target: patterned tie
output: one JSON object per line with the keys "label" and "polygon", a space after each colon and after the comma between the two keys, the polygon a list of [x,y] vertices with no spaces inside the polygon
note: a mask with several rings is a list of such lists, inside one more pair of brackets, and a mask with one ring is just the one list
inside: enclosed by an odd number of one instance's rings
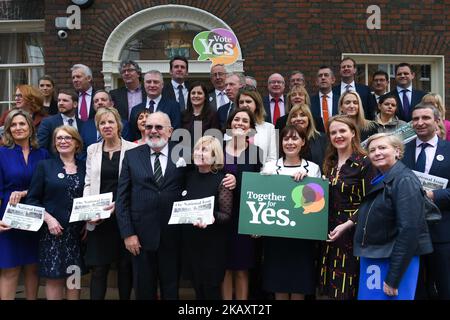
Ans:
{"label": "patterned tie", "polygon": [[73,126],[73,124],[74,120],[70,118],[70,119],[67,120],[69,125],[69,126]]}
{"label": "patterned tie", "polygon": [[422,143],[421,145],[420,143],[421,149],[421,150],[418,156],[415,166],[414,170],[420,172],[425,172],[426,160],[426,154],[425,149],[431,144],[426,143]]}
{"label": "patterned tie", "polygon": [[345,87],[346,90],[345,91],[347,92],[351,90],[352,88],[353,87],[349,84],[348,83]]}
{"label": "patterned tie", "polygon": [[275,103],[274,105],[273,120],[273,122],[271,123],[276,124],[277,119],[280,117],[280,111],[279,102],[279,98],[275,98],[273,99]]}
{"label": "patterned tie", "polygon": [[87,121],[88,119],[87,103],[86,100],[86,92],[83,92],[82,95],[80,110],[80,120],[83,121]]}
{"label": "patterned tie", "polygon": [[155,152],[154,155],[155,155],[154,168],[154,174],[155,180],[159,186],[161,183],[161,181],[163,177],[162,172],[161,164],[159,158],[159,156],[162,154],[159,152]]}
{"label": "patterned tie", "polygon": [[403,93],[402,100],[403,109],[405,114],[406,119],[407,118],[409,118],[409,114],[410,104],[407,94],[407,92],[410,90],[404,89],[400,91]]}
{"label": "patterned tie", "polygon": [[327,101],[328,96],[327,95],[323,95],[322,98],[322,107],[323,119],[325,130],[327,129],[327,126],[329,118],[328,102]]}
{"label": "patterned tie", "polygon": [[150,113],[153,113],[155,110],[155,102],[154,100],[150,100],[148,110],[149,108]]}
{"label": "patterned tie", "polygon": [[225,98],[224,97],[225,93],[224,92],[220,92],[219,95],[220,96],[219,101],[220,105],[218,107],[222,106],[222,105],[226,104]]}
{"label": "patterned tie", "polygon": [[183,86],[181,85],[178,86],[179,100],[180,110],[183,111],[184,111],[186,107],[185,102],[183,90]]}

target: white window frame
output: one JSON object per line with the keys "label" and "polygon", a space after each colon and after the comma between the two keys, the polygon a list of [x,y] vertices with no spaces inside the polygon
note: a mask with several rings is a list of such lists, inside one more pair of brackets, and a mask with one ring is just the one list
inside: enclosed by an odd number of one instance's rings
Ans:
{"label": "white window frame", "polygon": [[441,55],[412,55],[390,54],[366,54],[346,53],[342,53],[342,59],[347,58],[351,58],[355,60],[358,65],[365,64],[365,84],[370,86],[370,82],[368,72],[368,64],[398,64],[404,62],[414,65],[422,65],[426,64],[430,65],[431,76],[430,81],[431,92],[440,94],[445,102],[445,57]]}
{"label": "white window frame", "polygon": [[[205,28],[205,30],[211,30],[217,28],[223,28],[233,30],[224,21],[208,12],[198,8],[181,5],[161,5],[144,9],[128,17],[119,24],[111,33],[105,44],[102,58],[105,89],[109,90],[117,87],[117,81],[120,76],[118,69],[120,62],[120,54],[124,46],[131,37],[145,28],[165,22],[176,21],[191,23]],[[164,74],[169,74],[169,60],[142,60],[138,62],[143,72],[151,70],[158,70]],[[205,61],[189,60],[189,76],[194,77],[200,74],[209,76],[211,61]],[[244,62],[240,51],[240,55],[234,64],[226,66],[227,71],[232,72],[243,72],[244,68]]]}
{"label": "white window frame", "polygon": [[[45,20],[40,19],[38,20],[0,20],[0,33],[45,33]],[[0,101],[0,110],[4,105],[8,104],[9,109],[14,102],[12,83],[12,78],[11,80],[13,70],[26,70],[27,74],[28,84],[33,84],[30,83],[32,70],[41,68],[44,69],[45,63],[21,63],[17,64],[0,64],[0,71],[7,70],[8,100]]]}

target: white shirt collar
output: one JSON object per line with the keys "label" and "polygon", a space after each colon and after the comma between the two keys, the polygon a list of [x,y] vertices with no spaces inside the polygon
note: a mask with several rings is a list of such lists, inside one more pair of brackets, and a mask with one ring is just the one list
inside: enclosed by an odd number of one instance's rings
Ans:
{"label": "white shirt collar", "polygon": [[402,90],[406,89],[410,92],[412,92],[412,84],[406,88],[403,88],[399,86],[397,86],[397,89],[398,93],[401,93]]}
{"label": "white shirt collar", "polygon": [[[282,95],[279,97],[279,101],[283,102],[284,104],[284,95]],[[274,97],[272,97],[269,93],[269,100],[271,103],[273,98],[274,100]]]}
{"label": "white shirt collar", "polygon": [[424,141],[420,140],[417,136],[416,143],[416,148],[418,148],[420,144],[421,144],[425,142],[436,148],[438,143],[438,137],[437,135],[433,135],[435,136],[428,141]]}
{"label": "white shirt collar", "polygon": [[[177,82],[173,80],[171,80],[172,86],[176,89],[178,89],[178,87],[180,84]],[[184,81],[181,85],[183,86],[183,89],[187,88],[186,87]]]}
{"label": "white shirt collar", "polygon": [[[355,83],[353,80],[350,84],[349,82],[349,85],[351,85],[351,89],[354,91],[356,91],[356,88]],[[348,85],[347,83],[341,82],[341,90],[346,90],[346,86]]]}
{"label": "white shirt collar", "polygon": [[[160,152],[160,153],[166,157],[168,157],[169,152],[168,143],[167,143]],[[152,148],[151,151],[151,155],[154,155],[155,152]]]}

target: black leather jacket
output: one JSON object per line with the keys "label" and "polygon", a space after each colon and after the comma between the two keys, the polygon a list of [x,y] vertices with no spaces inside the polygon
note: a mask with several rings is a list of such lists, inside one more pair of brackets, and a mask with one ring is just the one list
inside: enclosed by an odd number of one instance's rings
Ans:
{"label": "black leather jacket", "polygon": [[390,258],[389,272],[384,280],[391,287],[398,288],[401,279],[413,256],[432,252],[432,244],[424,214],[423,196],[421,192],[421,185],[414,173],[398,160],[387,173],[383,180],[374,186],[364,199],[358,210],[358,219],[354,239],[354,255],[370,258]]}

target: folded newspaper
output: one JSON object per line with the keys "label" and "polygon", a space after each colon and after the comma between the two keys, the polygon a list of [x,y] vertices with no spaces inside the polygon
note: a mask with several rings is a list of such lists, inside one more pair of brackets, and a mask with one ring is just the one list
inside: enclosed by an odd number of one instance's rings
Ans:
{"label": "folded newspaper", "polygon": [[110,217],[112,210],[104,210],[105,207],[111,205],[113,196],[112,192],[108,193],[90,196],[79,198],[74,198],[72,210],[69,222],[83,221],[87,221],[95,219],[105,219]]}
{"label": "folded newspaper", "polygon": [[446,188],[448,183],[448,179],[443,178],[436,176],[412,170],[416,175],[419,179],[421,183],[424,190],[426,191],[430,191],[438,189],[444,189]]}
{"label": "folded newspaper", "polygon": [[[410,122],[392,132],[390,132],[391,134],[399,136],[400,138],[403,142],[403,144],[406,144],[412,140],[417,137],[416,133],[412,127],[412,122]],[[364,148],[368,147],[367,146],[368,139],[367,139],[362,142],[361,141],[361,146]]]}
{"label": "folded newspaper", "polygon": [[39,207],[19,203],[16,205],[10,205],[8,202],[2,221],[8,225],[12,228],[29,231],[38,231],[42,225],[44,220],[45,208]]}
{"label": "folded newspaper", "polygon": [[214,196],[205,198],[192,200],[174,202],[172,209],[172,213],[168,224],[192,224],[197,222],[202,223],[206,223],[208,226],[214,222],[213,218],[214,204]]}

